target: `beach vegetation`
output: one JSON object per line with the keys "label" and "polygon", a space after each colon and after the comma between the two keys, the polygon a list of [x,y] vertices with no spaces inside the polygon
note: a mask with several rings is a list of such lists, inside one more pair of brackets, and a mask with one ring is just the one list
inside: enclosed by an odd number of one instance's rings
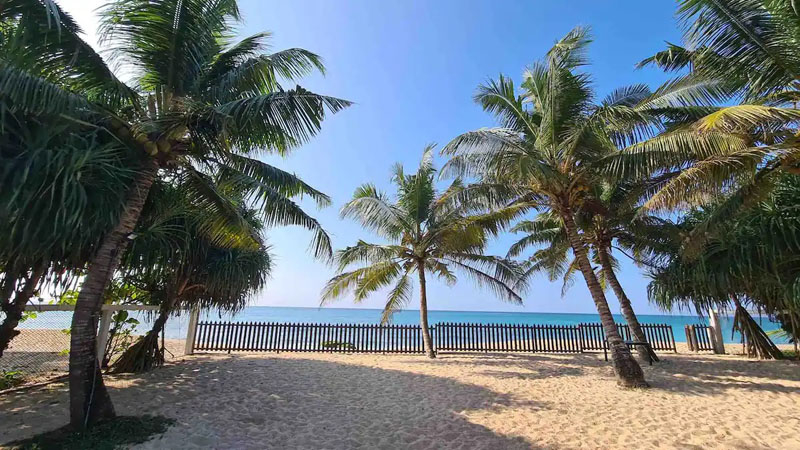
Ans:
{"label": "beach vegetation", "polygon": [[129,311],[121,310],[113,314],[109,332],[108,340],[104,352],[104,357],[101,363],[101,367],[107,368],[110,361],[116,358],[130,347],[135,340],[135,333],[140,321],[134,317],[131,317]]}
{"label": "beach vegetation", "polygon": [[[318,133],[326,113],[339,111],[351,104],[342,99],[316,94],[301,87],[285,88],[283,84],[324,68],[318,56],[302,48],[266,53],[269,33],[260,33],[235,42],[233,26],[241,17],[235,0],[210,3],[202,0],[149,2],[114,1],[103,8],[99,35],[112,55],[110,65],[80,38],[80,30],[71,17],[54,2],[7,1],[0,13],[0,22],[14,29],[3,42],[8,45],[0,67],[3,109],[14,113],[3,118],[27,126],[31,117],[44,128],[77,123],[95,130],[104,146],[90,144],[91,149],[121,155],[128,178],[118,177],[109,188],[120,196],[103,211],[107,220],[96,234],[90,257],[86,259],[72,324],[70,360],[70,421],[75,428],[84,428],[95,421],[114,416],[113,404],[103,383],[95,350],[96,337],[95,322],[106,289],[128,244],[135,239],[133,231],[155,180],[179,181],[194,203],[206,211],[202,230],[216,245],[256,249],[260,243],[251,239],[241,240],[251,226],[213,182],[214,174],[229,173],[229,188],[246,190],[265,225],[298,225],[312,231],[311,253],[323,259],[331,256],[330,239],[319,223],[291,200],[302,196],[312,198],[320,207],[329,204],[328,197],[292,175],[251,157],[265,151],[283,155]],[[47,252],[30,254],[35,260],[17,272],[31,283],[44,277],[50,262]],[[111,66],[132,75],[132,88],[116,76]],[[10,197],[29,184],[3,184],[13,187]],[[85,152],[65,152],[68,157],[85,158]],[[39,217],[34,223],[48,223]]]}
{"label": "beach vegetation", "polygon": [[0,373],[0,390],[4,390],[18,386],[25,382],[25,377],[22,371],[16,370],[2,370]]}
{"label": "beach vegetation", "polygon": [[680,0],[677,14],[683,28],[683,45],[670,44],[667,49],[641,62],[677,74],[660,89],[668,91],[683,85],[692,96],[681,95],[685,113],[671,128],[641,145],[623,150],[609,168],[614,173],[663,181],[642,206],[644,210],[677,215],[681,233],[676,241],[666,247],[649,272],[653,280],[649,288],[649,299],[666,309],[692,304],[700,315],[708,308],[732,310],[751,356],[778,357],[777,350],[746,309],[762,310],[789,331],[795,340],[800,336],[800,297],[796,288],[800,273],[787,256],[794,252],[796,196],[790,196],[800,170],[798,88],[800,52],[795,42],[800,27],[795,2],[759,0],[728,2],[705,0]]}
{"label": "beach vegetation", "polygon": [[[375,292],[389,289],[380,322],[390,322],[393,313],[407,306],[412,298],[413,276],[418,280],[420,317],[425,353],[430,359],[435,357],[428,321],[427,292],[428,274],[451,285],[457,282],[457,272],[465,275],[481,286],[489,289],[502,299],[518,304],[523,300],[513,287],[520,275],[519,265],[504,258],[484,254],[489,240],[519,214],[512,208],[496,211],[485,211],[484,202],[458,179],[439,193],[436,188],[432,144],[424,149],[421,161],[415,172],[407,174],[401,164],[394,165],[391,180],[397,190],[394,198],[380,191],[372,184],[364,184],[357,188],[352,199],[341,208],[341,217],[354,219],[365,228],[386,239],[387,244],[375,244],[360,240],[354,245],[337,251],[333,257],[339,273],[327,283],[322,292],[323,304],[351,293],[355,302],[362,301]],[[347,270],[352,266],[361,266],[353,270]]]}
{"label": "beach vegetation", "polygon": [[[637,113],[628,105],[648,94],[643,87],[632,87],[614,92],[600,104],[593,103],[594,94],[589,76],[580,69],[587,64],[586,51],[591,40],[588,29],[579,27],[572,30],[555,44],[543,59],[526,69],[522,83],[518,88],[511,79],[502,75],[478,87],[474,99],[486,111],[494,114],[501,125],[495,128],[484,128],[462,134],[447,144],[442,153],[451,157],[442,170],[444,176],[475,177],[478,181],[477,185],[494,191],[492,198],[499,211],[510,209],[518,214],[532,211],[547,212],[557,228],[563,228],[562,242],[572,250],[575,269],[582,274],[599,314],[611,352],[614,369],[621,384],[630,387],[647,387],[642,370],[620,337],[602,287],[590,259],[591,244],[576,219],[582,210],[591,204],[590,188],[602,180],[599,174],[607,156],[615,154],[619,149],[606,128],[617,123],[613,119],[624,113]],[[632,114],[638,119],[642,114]]]}
{"label": "beach vegetation", "polygon": [[[241,200],[241,192],[235,192],[239,197],[229,199],[240,209],[239,213],[249,221],[252,234],[241,238],[260,242],[257,248],[232,248],[217,245],[200,229],[204,220],[204,210],[193,204],[180,185],[158,183],[151,191],[136,229],[137,239],[129,246],[122,260],[123,274],[119,277],[145,294],[151,304],[159,304],[159,310],[149,331],[126,349],[113,363],[110,369],[112,373],[143,372],[162,365],[165,360],[165,349],[158,336],[163,335],[166,322],[171,315],[196,308],[211,309],[234,313],[245,307],[249,298],[264,287],[272,271],[272,257],[262,235],[264,226],[256,210],[248,209]],[[218,177],[217,183],[225,183],[224,179]]]}
{"label": "beach vegetation", "polygon": [[744,336],[748,355],[760,357],[781,358],[780,352],[749,313],[748,309],[761,310],[782,324],[782,328],[794,343],[800,330],[800,309],[797,304],[800,269],[796,256],[800,250],[800,213],[797,207],[797,199],[800,194],[800,179],[793,175],[783,174],[777,181],[775,187],[766,198],[732,215],[725,221],[716,225],[703,240],[703,244],[687,255],[681,244],[691,237],[696,227],[704,227],[708,216],[716,213],[714,204],[687,214],[678,224],[679,238],[656,255],[648,271],[651,281],[648,288],[650,299],[666,310],[691,307],[701,314],[709,308],[727,310],[733,305],[735,328]]}

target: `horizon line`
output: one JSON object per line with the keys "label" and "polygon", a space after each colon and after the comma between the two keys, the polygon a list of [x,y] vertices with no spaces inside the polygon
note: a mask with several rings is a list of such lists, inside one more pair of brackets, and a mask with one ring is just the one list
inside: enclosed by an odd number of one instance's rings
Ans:
{"label": "horizon line", "polygon": [[[512,314],[562,314],[585,315],[600,315],[596,312],[555,312],[533,311],[508,311],[486,310],[461,310],[439,309],[429,309],[428,312],[444,312],[467,313],[489,313]],[[270,305],[248,305],[247,307],[284,308],[307,309],[313,309],[320,310],[327,309],[350,310],[375,311],[383,311],[379,308],[340,307],[318,306],[292,306]],[[637,314],[637,316],[674,316],[697,317],[707,317],[696,314],[683,314],[683,312],[677,313],[664,312],[655,314],[651,313],[641,314]],[[419,309],[408,308],[397,312],[408,311],[419,311]],[[622,315],[621,312],[611,313],[614,315]],[[727,315],[721,313],[719,315]]]}

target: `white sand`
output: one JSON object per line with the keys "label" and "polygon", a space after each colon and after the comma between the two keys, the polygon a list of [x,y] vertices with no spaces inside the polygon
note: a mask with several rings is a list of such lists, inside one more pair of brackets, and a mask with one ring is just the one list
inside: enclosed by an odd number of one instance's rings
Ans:
{"label": "white sand", "polygon": [[[108,382],[119,414],[162,414],[179,420],[165,435],[136,448],[268,448],[393,449],[488,448],[679,448],[800,449],[800,365],[796,362],[754,361],[735,356],[664,355],[664,362],[645,369],[651,390],[624,390],[616,386],[610,365],[597,354],[570,355],[444,354],[432,362],[420,356],[307,354],[195,355],[143,376],[116,377]],[[67,391],[62,383],[38,391],[0,396],[0,443],[61,426],[67,418]]]}

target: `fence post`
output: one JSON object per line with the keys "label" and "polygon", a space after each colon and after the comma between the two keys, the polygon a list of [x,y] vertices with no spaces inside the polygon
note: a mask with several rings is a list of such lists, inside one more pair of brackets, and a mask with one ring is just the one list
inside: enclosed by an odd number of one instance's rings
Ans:
{"label": "fence post", "polygon": [[717,311],[709,307],[709,320],[710,328],[709,330],[710,338],[715,354],[724,354],[725,352],[723,337],[718,315]]}
{"label": "fence post", "polygon": [[690,333],[691,347],[694,352],[698,352],[700,351],[700,347],[699,342],[697,336],[697,330],[695,325],[690,325],[689,327]]}
{"label": "fence post", "polygon": [[101,310],[101,315],[98,330],[97,344],[96,351],[98,364],[102,364],[105,355],[105,351],[108,340],[113,311],[108,309]]}
{"label": "fence post", "polygon": [[185,341],[185,354],[189,355],[193,354],[195,339],[197,325],[199,318],[199,307],[193,307],[191,311],[188,325],[187,330],[187,335]]}

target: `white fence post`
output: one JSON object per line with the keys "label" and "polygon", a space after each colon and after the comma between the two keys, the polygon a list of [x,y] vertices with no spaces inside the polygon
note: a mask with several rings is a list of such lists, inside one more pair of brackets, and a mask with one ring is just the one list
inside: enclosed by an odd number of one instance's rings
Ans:
{"label": "white fence post", "polygon": [[717,311],[710,308],[709,311],[710,336],[714,351],[715,354],[724,354],[725,352],[723,337],[718,315]]}
{"label": "white fence post", "polygon": [[199,307],[193,307],[190,313],[189,323],[187,329],[187,335],[185,341],[185,354],[189,355],[193,354],[194,343],[196,331],[197,326],[199,318]]}
{"label": "white fence post", "polygon": [[102,310],[98,329],[97,344],[96,350],[98,363],[102,364],[105,353],[107,342],[108,342],[110,326],[112,318],[112,310],[106,309]]}

